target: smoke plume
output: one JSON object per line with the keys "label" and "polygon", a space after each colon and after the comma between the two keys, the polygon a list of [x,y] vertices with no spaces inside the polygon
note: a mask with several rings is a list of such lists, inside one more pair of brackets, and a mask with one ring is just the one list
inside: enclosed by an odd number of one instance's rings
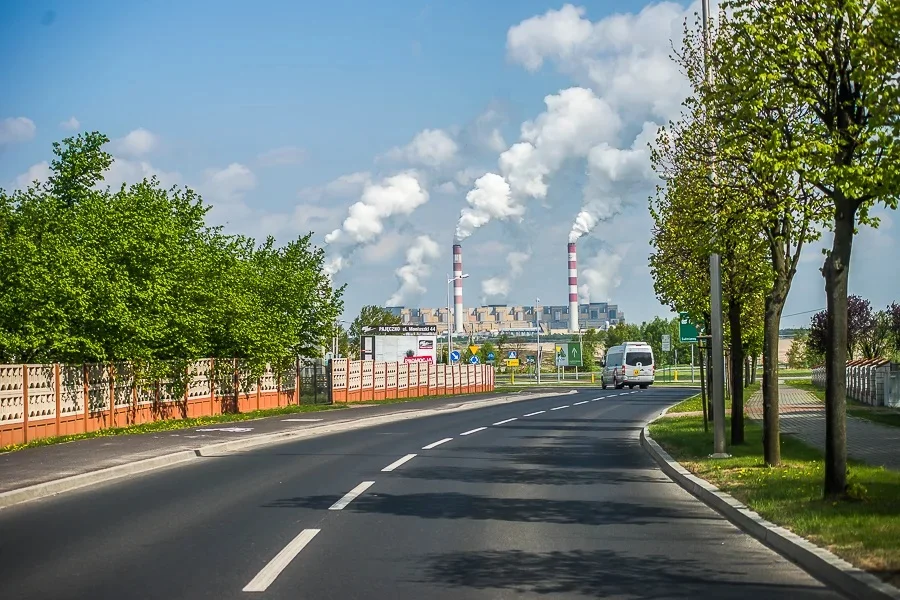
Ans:
{"label": "smoke plume", "polygon": [[413,295],[425,293],[426,289],[421,283],[431,272],[429,261],[436,259],[440,253],[439,245],[427,235],[421,235],[416,238],[412,246],[406,252],[406,263],[395,271],[397,277],[400,283],[400,288],[386,301],[385,306],[393,306],[402,305],[406,299]]}

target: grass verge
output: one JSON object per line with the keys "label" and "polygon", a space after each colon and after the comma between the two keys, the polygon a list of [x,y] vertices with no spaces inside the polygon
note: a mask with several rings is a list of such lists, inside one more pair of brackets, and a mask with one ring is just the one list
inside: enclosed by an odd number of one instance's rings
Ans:
{"label": "grass verge", "polygon": [[[900,410],[888,407],[881,407],[871,406],[847,398],[847,414],[851,416],[890,426],[900,427]],[[791,381],[788,386],[810,392],[823,402],[825,399],[825,390],[814,385],[809,381]]]}
{"label": "grass verge", "polygon": [[785,435],[782,439],[782,467],[768,468],[763,463],[761,426],[746,421],[746,445],[728,447],[733,458],[709,460],[708,456],[713,446],[713,432],[702,432],[702,417],[686,416],[658,420],[650,426],[650,435],[688,470],[730,494],[764,517],[829,550],[858,567],[868,571],[895,585],[900,584],[900,505],[897,500],[900,483],[900,473],[851,461],[850,470],[851,494],[857,499],[834,503],[822,500],[824,469],[821,452]]}
{"label": "grass verge", "polygon": [[672,413],[702,412],[703,411],[700,393],[690,397],[676,405],[670,408],[667,412]]}
{"label": "grass verge", "polygon": [[[388,399],[383,400],[333,404],[291,405],[271,409],[257,410],[241,413],[234,413],[183,419],[167,419],[129,426],[104,429],[91,432],[42,438],[23,444],[17,444],[0,447],[0,453],[4,453],[37,447],[64,443],[91,438],[130,435],[187,429],[214,424],[233,423],[291,414],[345,409],[357,406],[364,406],[407,403],[449,397],[447,396],[423,396],[425,397]],[[500,394],[521,391],[519,388],[495,387],[494,394]],[[475,395],[489,394],[492,392],[480,392],[471,394],[462,394],[455,397],[464,398]]]}

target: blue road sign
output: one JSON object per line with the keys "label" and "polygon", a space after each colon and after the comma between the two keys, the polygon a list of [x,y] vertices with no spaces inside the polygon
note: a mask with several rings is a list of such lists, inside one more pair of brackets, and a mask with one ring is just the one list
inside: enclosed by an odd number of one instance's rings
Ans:
{"label": "blue road sign", "polygon": [[510,351],[508,354],[508,359],[516,359],[517,357],[517,352],[515,351]]}
{"label": "blue road sign", "polygon": [[477,356],[472,356],[469,361],[470,364],[478,364],[479,362],[479,360]]}
{"label": "blue road sign", "polygon": [[488,353],[487,358],[488,361],[492,361],[495,360],[495,355],[493,352],[489,352],[491,353]]}
{"label": "blue road sign", "polygon": [[453,362],[457,362],[460,360],[461,356],[459,351],[457,350],[453,350],[450,354],[450,360]]}

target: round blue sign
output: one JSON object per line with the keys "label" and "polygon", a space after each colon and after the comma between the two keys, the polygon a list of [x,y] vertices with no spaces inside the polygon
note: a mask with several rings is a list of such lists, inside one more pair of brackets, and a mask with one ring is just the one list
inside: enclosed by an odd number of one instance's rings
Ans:
{"label": "round blue sign", "polygon": [[460,360],[461,356],[459,351],[455,350],[453,350],[450,354],[450,358],[452,362],[457,362]]}
{"label": "round blue sign", "polygon": [[495,359],[495,354],[492,352],[491,352],[487,354],[487,360],[492,361]]}
{"label": "round blue sign", "polygon": [[472,356],[469,361],[470,364],[478,364],[479,360],[477,356]]}

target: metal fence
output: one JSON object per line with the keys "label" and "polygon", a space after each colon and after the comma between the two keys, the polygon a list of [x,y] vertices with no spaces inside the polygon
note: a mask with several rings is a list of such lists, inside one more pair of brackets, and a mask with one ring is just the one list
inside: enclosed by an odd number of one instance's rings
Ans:
{"label": "metal fence", "polygon": [[300,363],[300,382],[301,390],[300,394],[301,404],[332,404],[333,400],[331,392],[330,377],[330,365],[319,359],[303,359]]}

